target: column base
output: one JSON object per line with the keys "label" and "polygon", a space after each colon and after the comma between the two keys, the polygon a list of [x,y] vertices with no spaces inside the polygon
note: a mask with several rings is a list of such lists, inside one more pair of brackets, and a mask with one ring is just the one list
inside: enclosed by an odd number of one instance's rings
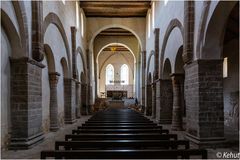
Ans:
{"label": "column base", "polygon": [[76,108],[76,118],[79,119],[80,117],[80,109],[78,108]]}
{"label": "column base", "polygon": [[11,138],[10,146],[8,147],[10,151],[11,150],[24,150],[29,149],[35,146],[40,143],[44,140],[44,136],[43,132],[42,132],[38,134],[27,138]]}
{"label": "column base", "polygon": [[172,121],[171,130],[174,131],[183,131],[183,129],[182,125],[178,124],[174,124]]}
{"label": "column base", "polygon": [[74,119],[65,119],[64,123],[65,121],[65,124],[72,124],[76,122],[78,120]]}
{"label": "column base", "polygon": [[172,119],[162,119],[158,120],[158,123],[161,124],[172,124]]}
{"label": "column base", "polygon": [[59,130],[59,127],[57,126],[53,126],[51,127],[50,125],[50,131],[55,132]]}
{"label": "column base", "polygon": [[199,148],[219,148],[226,147],[228,146],[227,142],[224,137],[216,137],[206,138],[202,138],[196,137],[187,133],[186,134],[185,138],[191,142],[191,144],[195,145],[196,146]]}
{"label": "column base", "polygon": [[154,116],[151,116],[151,119],[156,119],[156,118],[155,114]]}

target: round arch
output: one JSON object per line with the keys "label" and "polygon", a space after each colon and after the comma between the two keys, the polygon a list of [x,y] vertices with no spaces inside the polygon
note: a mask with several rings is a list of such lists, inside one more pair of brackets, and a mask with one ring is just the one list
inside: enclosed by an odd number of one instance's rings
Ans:
{"label": "round arch", "polygon": [[80,77],[81,83],[83,83],[81,84],[86,83],[86,76],[84,72],[81,72]]}
{"label": "round arch", "polygon": [[11,56],[15,58],[17,57],[24,56],[25,56],[24,53],[24,49],[22,48],[21,39],[13,23],[10,18],[5,11],[1,9],[1,20],[2,26],[8,38],[11,45],[12,51]]}
{"label": "round arch", "polygon": [[143,51],[143,44],[142,46],[143,42],[141,40],[139,35],[131,29],[123,25],[118,24],[116,25],[107,25],[99,29],[94,33],[93,34],[89,43],[89,48],[93,48],[93,44],[94,40],[99,33],[109,28],[117,27],[130,31],[133,35],[134,33],[134,35],[137,39],[139,43],[141,51],[142,49]]}
{"label": "round arch", "polygon": [[[100,65],[99,74],[98,78],[99,77],[100,79],[100,73],[101,73],[106,62],[113,56],[115,55],[113,54],[111,55],[109,55],[103,63],[101,67]],[[130,65],[130,64],[127,58],[121,53],[120,53],[122,57],[123,55],[123,57],[126,61],[129,67]],[[132,72],[133,73],[134,73],[133,68],[130,67],[130,68]]]}
{"label": "round arch", "polygon": [[200,20],[198,32],[197,38],[196,51],[196,57],[197,59],[200,58],[200,51],[203,41],[204,37],[204,33],[206,26],[209,10],[211,2],[212,1],[204,1],[203,4],[203,6]]}
{"label": "round arch", "polygon": [[51,48],[48,44],[44,44],[44,49],[47,62],[48,67],[48,71],[51,72],[55,72],[56,70],[55,66],[55,62],[54,55]]}
{"label": "round arch", "polygon": [[183,45],[181,46],[180,47],[177,52],[175,60],[174,69],[173,73],[184,73],[184,69],[183,68],[184,64],[182,56],[183,52]]}
{"label": "round arch", "polygon": [[[178,19],[174,19],[172,20],[171,20],[166,30],[166,32],[164,36],[163,41],[161,52],[160,59],[160,73],[163,73],[163,66],[165,51],[167,44],[168,39],[171,33],[176,26],[180,31],[183,39],[183,37],[184,29],[182,24],[181,23]],[[161,77],[164,75],[160,74]]]}
{"label": "round arch", "polygon": [[22,1],[12,1],[12,4],[14,8],[16,17],[17,17],[17,21],[19,26],[20,32],[20,36],[22,47],[27,57],[29,57],[29,42],[28,44],[29,39],[27,18],[25,9],[24,2]]}
{"label": "round arch", "polygon": [[79,53],[82,60],[82,61],[84,68],[83,69],[85,73],[87,73],[86,69],[87,71],[87,67],[85,55],[84,55],[82,50],[81,47],[77,47],[77,51],[76,49],[77,53]]}
{"label": "round arch", "polygon": [[147,83],[145,84],[148,84],[148,80],[149,76],[148,78],[150,64],[151,59],[154,55],[155,51],[154,53],[153,49],[148,57],[147,64],[146,74],[147,78],[146,77]]}
{"label": "round arch", "polygon": [[62,57],[60,62],[61,62],[62,67],[63,71],[63,77],[65,78],[69,78],[70,76],[70,75],[67,63],[66,59],[63,57]]}
{"label": "round arch", "polygon": [[136,63],[136,58],[132,50],[126,45],[122,43],[110,43],[106,45],[101,48],[96,57],[96,62],[98,65],[98,58],[100,54],[103,50],[105,48],[109,46],[114,45],[122,46],[128,49],[133,56],[134,58],[134,63]]}
{"label": "round arch", "polygon": [[[66,50],[68,62],[69,66],[71,66],[70,63],[71,65],[70,58],[70,50],[68,41],[67,36],[61,21],[59,17],[54,13],[52,13],[52,12],[48,14],[45,18],[43,24],[43,35],[45,35],[45,33],[50,24],[54,24],[58,29],[62,37]],[[71,69],[70,67],[69,69]]]}
{"label": "round arch", "polygon": [[163,79],[170,79],[170,75],[172,72],[171,63],[169,59],[167,58],[164,63],[163,70],[162,76],[163,74],[162,78],[163,76]]}
{"label": "round arch", "polygon": [[[223,44],[222,46],[224,39],[225,29],[227,22],[229,16],[233,8],[238,2],[239,1],[229,1],[228,3],[224,3],[224,1],[220,1],[217,5],[212,14],[208,24],[207,23],[207,28],[205,34],[205,38],[202,43],[203,44],[201,48],[200,46],[199,57],[201,59],[217,59],[221,58],[222,48],[223,50]],[[210,53],[216,53],[214,54],[208,54]],[[197,42],[200,43],[202,42]]]}
{"label": "round arch", "polygon": [[152,78],[153,80],[152,76],[151,71],[149,74],[148,72],[147,79],[147,84],[151,84],[152,82]]}

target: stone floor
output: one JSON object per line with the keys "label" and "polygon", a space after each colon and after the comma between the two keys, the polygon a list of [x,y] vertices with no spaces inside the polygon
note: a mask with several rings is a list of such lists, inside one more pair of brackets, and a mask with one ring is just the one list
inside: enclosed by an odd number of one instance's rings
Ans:
{"label": "stone floor", "polygon": [[[227,159],[221,157],[225,152],[228,153],[238,154],[238,156],[239,158],[236,159],[240,159],[239,143],[239,140],[238,143],[236,137],[235,133],[234,135],[229,132],[226,132],[225,130],[225,137],[227,142],[226,142],[229,147],[223,148],[207,148],[208,152],[208,158],[211,159]],[[178,139],[186,139],[185,136],[185,131],[171,131],[171,126],[170,124],[168,125],[162,125],[164,129],[168,129],[172,134],[178,134]],[[193,148],[197,148],[197,146],[193,145],[190,142],[190,148],[195,149]],[[234,138],[230,136],[234,136],[236,138]],[[147,118],[151,119],[150,117]],[[185,128],[185,126],[182,127]],[[235,158],[230,158],[233,159]]]}
{"label": "stone floor", "polygon": [[[26,150],[12,151],[14,150],[8,151],[2,151],[1,156],[2,159],[39,159],[40,157],[40,152],[43,150],[53,150],[54,148],[54,142],[57,140],[64,140],[64,136],[67,134],[71,133],[72,130],[78,128],[76,127],[80,125],[83,123],[88,119],[91,117],[89,116],[84,116],[80,119],[78,119],[77,123],[71,125],[67,125],[63,128],[62,128],[58,131],[54,133],[52,132],[46,134],[44,142],[32,148],[33,149]],[[238,153],[238,147],[234,146],[231,147],[227,148],[207,149],[208,151],[208,155],[209,159],[217,159],[218,157],[216,156],[219,151],[222,155],[224,152],[233,153]],[[163,125],[163,128],[168,129],[171,131],[169,132],[172,133],[177,133],[179,138],[180,139],[184,139],[185,135],[185,132],[183,131],[178,131],[176,132],[170,130],[170,128],[172,126],[168,125]],[[192,145],[191,148],[193,147]]]}
{"label": "stone floor", "polygon": [[28,150],[23,150],[13,151],[15,150],[2,151],[1,155],[1,159],[40,159],[40,152],[43,150],[53,150],[54,148],[55,143],[54,142],[58,140],[64,140],[64,138],[66,134],[70,134],[73,129],[77,129],[77,126],[79,126],[83,123],[88,119],[91,117],[89,116],[83,116],[79,119],[78,119],[76,123],[69,125],[65,125],[65,127],[56,132],[50,132],[46,134],[45,135],[45,139],[43,142],[36,146]]}

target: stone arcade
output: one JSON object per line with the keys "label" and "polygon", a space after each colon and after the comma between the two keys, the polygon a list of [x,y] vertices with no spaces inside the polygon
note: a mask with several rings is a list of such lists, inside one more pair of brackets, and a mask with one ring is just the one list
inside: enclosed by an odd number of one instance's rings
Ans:
{"label": "stone arcade", "polygon": [[[66,0],[57,1],[1,1],[1,144],[2,158],[40,158],[40,151],[44,149],[53,149],[54,143],[51,138],[59,140],[73,127],[83,123],[98,111],[104,110],[113,105],[113,99],[119,100],[118,108],[131,108],[139,112],[152,121],[168,129],[170,133],[174,133],[187,140],[196,148],[208,149],[210,158],[216,158],[215,152],[220,148],[237,153],[239,140],[239,1],[172,1],[164,0],[160,1],[148,0],[139,1],[135,0],[99,0],[95,1],[87,0],[70,1]],[[16,154],[12,154],[12,150],[17,150]],[[212,152],[212,148],[218,149]]]}

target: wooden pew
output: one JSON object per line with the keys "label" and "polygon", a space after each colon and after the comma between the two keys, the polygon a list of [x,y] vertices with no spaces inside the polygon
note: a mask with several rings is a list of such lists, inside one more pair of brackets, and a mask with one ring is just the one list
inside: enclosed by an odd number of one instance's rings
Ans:
{"label": "wooden pew", "polygon": [[129,126],[124,125],[106,126],[98,125],[100,126],[79,126],[78,129],[162,129],[162,126],[135,126],[133,125],[131,126],[127,125]]}
{"label": "wooden pew", "polygon": [[99,124],[104,123],[141,123],[150,124],[148,123],[152,124],[155,123],[149,120],[150,121],[132,121],[120,120],[116,121],[102,120],[96,120],[92,121],[90,120],[86,122],[85,123],[85,124],[90,123],[96,123],[94,124],[99,123],[97,124],[101,123]]}
{"label": "wooden pew", "polygon": [[189,149],[189,141],[183,140],[87,140],[89,141],[84,140],[82,141],[56,141],[55,144],[55,150],[60,150],[60,148],[62,148],[68,150],[93,149],[120,149],[118,148],[125,149],[149,149],[153,148],[170,149],[179,149],[180,147],[185,149]]}
{"label": "wooden pew", "polygon": [[[82,159],[146,159],[173,158],[171,159],[182,158],[186,159],[189,158],[200,158],[207,158],[207,151],[198,149],[189,149],[189,141],[183,140],[177,140],[177,134],[169,134],[169,131],[162,129],[162,126],[159,126],[137,112],[127,109],[111,109],[103,111],[97,113],[81,126],[79,126],[77,130],[73,130],[71,135],[65,135],[65,141],[59,141],[55,142],[55,151],[41,151],[41,159],[49,158]],[[60,149],[66,149],[64,150],[59,150]]]}
{"label": "wooden pew", "polygon": [[176,134],[167,134],[151,133],[133,134],[129,134],[130,133],[126,134],[81,134],[77,135],[75,134],[65,135],[65,141],[73,141],[90,140],[145,140],[143,139],[148,140],[177,140],[178,138]]}
{"label": "wooden pew", "polygon": [[68,159],[173,159],[182,158],[180,159],[198,158],[207,159],[207,150],[201,149],[188,149],[168,150],[162,150],[152,149],[150,150],[82,150],[62,151],[42,151],[41,154],[41,159],[51,158],[55,158],[59,159],[63,158]]}
{"label": "wooden pew", "polygon": [[121,125],[128,126],[157,126],[157,124],[155,123],[85,123],[81,125],[84,126],[116,126],[117,124],[117,126]]}
{"label": "wooden pew", "polygon": [[76,130],[72,130],[72,134],[89,133],[151,133],[168,134],[169,132],[169,130],[163,129],[113,129],[115,130],[111,129],[80,129]]}

